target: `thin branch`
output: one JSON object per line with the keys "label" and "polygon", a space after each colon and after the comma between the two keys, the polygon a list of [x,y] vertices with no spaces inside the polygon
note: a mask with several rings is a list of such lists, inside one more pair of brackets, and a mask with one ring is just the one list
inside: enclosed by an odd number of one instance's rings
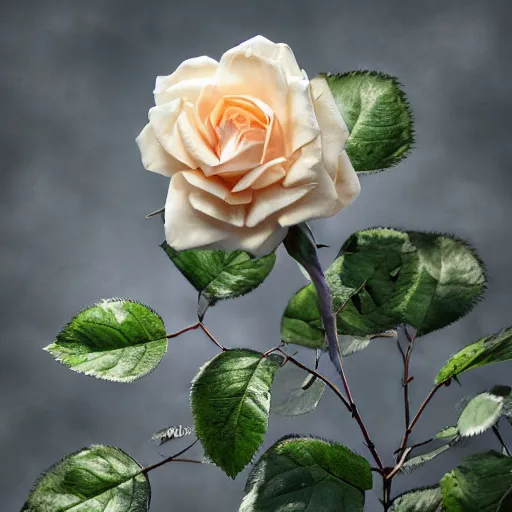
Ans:
{"label": "thin branch", "polygon": [[[197,437],[196,440],[186,447],[177,453],[159,462],[147,467],[142,469],[141,473],[146,474],[151,471],[157,468],[175,460],[181,455],[187,451],[195,445],[198,441]],[[180,459],[179,462],[191,462],[190,460],[184,459]]]}
{"label": "thin branch", "polygon": [[[423,446],[430,443],[435,439],[433,438],[432,438],[425,441],[411,445],[409,448],[412,450],[419,447]],[[395,450],[394,455],[398,454],[400,451],[400,449],[396,449],[398,450]]]}
{"label": "thin branch", "polygon": [[405,432],[398,452],[403,452],[406,448],[407,443],[412,430],[435,394],[445,384],[444,382],[438,384],[432,389],[423,402]]}
{"label": "thin branch", "polygon": [[322,381],[340,398],[349,411],[351,411],[351,407],[349,402],[341,392],[339,388],[328,379],[316,371],[312,369],[301,363],[293,357],[288,355],[282,349],[276,349],[284,355],[286,359],[284,364],[289,361]]}
{"label": "thin branch", "polygon": [[386,479],[390,481],[391,481],[396,474],[401,470],[405,462],[408,455],[412,449],[413,448],[406,448],[403,453],[399,461],[390,473],[386,475]]}
{"label": "thin branch", "polygon": [[197,323],[184,328],[179,331],[172,333],[166,335],[166,338],[169,339],[176,337],[182,334],[191,330],[197,329],[200,325],[200,324],[198,321]]}
{"label": "thin branch", "polygon": [[223,351],[227,351],[228,349],[226,348],[216,340],[214,336],[213,336],[202,322],[198,322],[198,325],[203,331],[218,348]]}

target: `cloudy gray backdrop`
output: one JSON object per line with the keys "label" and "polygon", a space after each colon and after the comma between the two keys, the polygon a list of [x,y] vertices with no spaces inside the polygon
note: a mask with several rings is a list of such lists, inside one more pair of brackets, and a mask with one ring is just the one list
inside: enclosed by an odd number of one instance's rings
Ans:
{"label": "cloudy gray backdrop", "polygon": [[[321,251],[327,265],[345,238],[356,230],[376,225],[451,232],[471,241],[487,264],[490,282],[486,300],[462,321],[420,341],[413,360],[411,393],[414,410],[429,390],[434,376],[447,357],[465,344],[512,323],[510,301],[512,283],[510,230],[512,182],[510,35],[508,0],[436,1],[259,0],[255,2],[190,0],[182,2],[157,0],[3,1],[0,8],[1,101],[0,272],[1,307],[0,378],[0,509],[19,510],[35,477],[45,468],[68,453],[92,443],[117,444],[145,465],[161,459],[148,439],[154,430],[173,423],[190,424],[187,386],[199,366],[216,352],[199,331],[171,341],[168,355],[153,374],[130,385],[105,382],[71,372],[41,350],[76,310],[101,298],[126,295],[148,303],[163,315],[170,332],[194,322],[195,294],[158,247],[164,234],[160,220],[144,220],[144,215],[164,204],[168,179],[143,171],[134,139],[145,122],[156,74],[170,74],[184,58],[205,54],[218,58],[223,51],[258,33],[289,44],[311,77],[319,71],[345,71],[359,68],[376,69],[398,76],[404,84],[416,116],[417,148],[398,168],[362,179],[362,192],[356,203],[336,218],[313,223],[318,240],[333,247]],[[225,345],[269,348],[278,342],[280,316],[290,296],[304,283],[302,275],[282,250],[276,268],[263,286],[247,297],[219,305],[207,314],[207,326]],[[393,344],[383,340],[346,362],[348,376],[363,416],[387,464],[402,435],[403,423],[400,383],[400,359]],[[213,466],[168,465],[151,474],[154,512],[237,511],[247,472],[233,482]],[[366,455],[359,431],[347,413],[329,392],[315,413],[295,420],[272,417],[266,445],[290,431],[334,438]],[[464,396],[500,382],[510,384],[510,365],[464,375],[462,389],[455,385],[442,391],[414,433],[417,442],[455,420],[454,404]],[[482,436],[407,477],[397,477],[394,492],[435,481],[467,452],[497,445],[493,436]],[[379,510],[380,482],[376,480],[376,492],[367,496],[367,511]]]}

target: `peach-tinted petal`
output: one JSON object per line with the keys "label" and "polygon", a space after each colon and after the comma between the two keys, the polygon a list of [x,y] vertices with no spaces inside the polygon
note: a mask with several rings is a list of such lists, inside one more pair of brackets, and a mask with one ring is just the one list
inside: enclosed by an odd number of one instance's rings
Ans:
{"label": "peach-tinted petal", "polygon": [[345,150],[343,151],[339,157],[338,164],[338,169],[335,181],[335,185],[339,200],[343,207],[347,206],[352,203],[359,194],[361,189],[360,183],[357,175]]}
{"label": "peach-tinted petal", "polygon": [[218,249],[228,251],[239,249],[246,251],[256,256],[262,256],[271,252],[282,242],[288,230],[279,226],[274,218],[260,224],[253,228],[240,228],[213,218],[195,209],[190,202],[190,194],[196,190],[184,179],[182,173],[177,173],[171,179],[165,207],[165,226],[166,240],[175,250],[200,249]]}
{"label": "peach-tinted petal", "polygon": [[286,177],[286,171],[282,165],[275,165],[264,172],[261,176],[256,179],[252,185],[252,190],[259,190],[270,186],[282,180],[285,175]]}
{"label": "peach-tinted petal", "polygon": [[314,107],[321,133],[323,158],[326,169],[332,179],[335,179],[336,173],[338,166],[338,159],[344,148],[347,139],[349,135],[349,131],[341,115],[325,78],[321,77],[315,77],[310,83]]}
{"label": "peach-tinted petal", "polygon": [[140,133],[136,140],[141,153],[142,163],[147,170],[171,177],[175,173],[187,169],[187,166],[167,153],[158,141],[156,137],[153,128],[149,122]]}
{"label": "peach-tinted petal", "polygon": [[313,140],[320,134],[320,129],[316,117],[310,92],[309,81],[306,79],[291,78],[289,82],[289,95],[288,102],[289,106],[288,121],[284,128],[286,136],[288,149],[288,155],[293,153]]}
{"label": "peach-tinted petal", "polygon": [[251,202],[252,198],[252,191],[250,190],[241,191],[238,193],[233,193],[219,177],[215,176],[207,177],[200,171],[194,170],[196,171],[188,171],[183,173],[183,177],[187,180],[187,182],[195,187],[204,191],[224,201],[229,204],[234,205],[247,204]]}
{"label": "peach-tinted petal", "polygon": [[301,77],[301,70],[291,49],[288,45],[281,43],[275,43],[260,35],[258,35],[240,44],[240,45],[233,49],[239,52],[243,52],[265,58],[278,63],[282,66],[285,71],[287,76],[296,76]]}
{"label": "peach-tinted petal", "polygon": [[198,126],[195,119],[195,115],[192,109],[187,104],[178,117],[177,122],[178,131],[181,136],[185,149],[191,156],[202,168],[203,165],[212,166],[219,164],[219,159]]}
{"label": "peach-tinted petal", "polygon": [[280,121],[287,120],[287,100],[288,86],[282,66],[275,62],[252,54],[247,55],[234,49],[225,53],[221,59],[214,79],[215,85],[207,85],[201,93],[197,103],[198,114],[201,119],[205,118],[223,96],[228,95],[246,95],[255,97],[267,104],[273,111]]}
{"label": "peach-tinted petal", "polygon": [[321,139],[318,137],[294,154],[294,158],[292,163],[282,184],[285,187],[293,187],[304,184],[316,182],[318,173],[324,171],[322,156]]}
{"label": "peach-tinted petal", "polygon": [[223,201],[212,196],[200,190],[190,192],[189,198],[191,205],[197,210],[208,216],[218,220],[239,227],[243,227],[246,213],[246,205],[229,205]]}
{"label": "peach-tinted petal", "polygon": [[285,188],[278,184],[271,187],[258,191],[251,204],[246,220],[246,226],[251,227],[255,226],[278,211],[288,206],[293,204],[310,192],[314,185],[304,185],[300,187],[292,188]]}
{"label": "peach-tinted petal", "polygon": [[245,174],[231,190],[233,192],[239,192],[247,189],[253,185],[255,181],[261,177],[269,168],[275,165],[285,162],[287,160],[283,157],[281,157],[254,168]]}
{"label": "peach-tinted petal", "polygon": [[194,248],[204,247],[227,239],[230,235],[229,225],[222,223],[213,223],[211,218],[194,209],[189,200],[190,192],[195,189],[186,181],[181,173],[176,173],[171,180],[165,206],[165,228],[166,240],[174,249],[179,251]]}
{"label": "peach-tinted petal", "polygon": [[211,83],[211,79],[192,79],[188,80],[184,80],[177,83],[160,92],[155,93],[155,105],[161,105],[179,98],[183,99],[183,100],[194,104],[196,103],[203,88],[207,85]]}
{"label": "peach-tinted petal", "polygon": [[344,166],[343,175],[347,180],[340,179],[339,186],[334,183],[324,167],[319,169],[316,176],[317,183],[316,187],[304,198],[283,211],[278,218],[279,224],[284,227],[291,226],[309,220],[320,218],[327,218],[332,216],[345,207],[356,197],[359,192],[359,183],[357,177],[350,164],[348,157],[343,159],[342,165]]}
{"label": "peach-tinted petal", "polygon": [[283,157],[286,153],[286,143],[283,130],[281,124],[275,115],[270,118],[270,122],[267,128],[265,139],[265,143],[262,156],[260,163],[264,163],[279,157]]}
{"label": "peach-tinted petal", "polygon": [[248,170],[258,166],[260,162],[264,143],[264,141],[259,141],[255,141],[247,142],[234,153],[231,159],[212,168],[207,169],[203,169],[206,176],[213,175],[222,175],[225,173],[229,173]]}
{"label": "peach-tinted petal", "polygon": [[204,79],[209,79],[214,76],[218,66],[217,61],[206,56],[199,56],[201,57],[192,58],[185,61],[169,76],[157,76],[154,92],[155,98],[155,104],[157,105],[170,101],[166,100],[165,93],[168,89],[182,81],[194,81]]}
{"label": "peach-tinted petal", "polygon": [[168,153],[191,168],[197,168],[197,162],[193,159],[184,146],[181,136],[176,127],[178,118],[183,109],[183,103],[181,99],[158,106],[153,107],[149,111],[149,121],[159,142]]}

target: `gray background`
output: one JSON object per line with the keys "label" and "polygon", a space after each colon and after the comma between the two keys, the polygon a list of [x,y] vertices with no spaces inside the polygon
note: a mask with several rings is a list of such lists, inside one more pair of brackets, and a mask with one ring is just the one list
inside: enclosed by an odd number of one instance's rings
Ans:
{"label": "gray background", "polygon": [[[190,424],[187,386],[199,366],[217,351],[199,331],[171,340],[168,355],[153,374],[130,385],[104,382],[69,371],[41,350],[76,310],[103,297],[130,296],[150,304],[163,315],[170,332],[194,322],[195,294],[158,247],[164,233],[160,220],[144,220],[144,215],[164,204],[168,179],[143,171],[134,139],[146,121],[156,74],[170,74],[183,59],[205,53],[218,59],[223,51],[258,33],[289,44],[308,73],[369,68],[395,74],[404,83],[416,116],[417,148],[397,169],[362,178],[362,193],[354,205],[334,219],[313,223],[318,240],[333,247],[321,252],[327,265],[345,238],[355,230],[377,225],[452,232],[471,241],[487,264],[490,282],[486,300],[461,321],[420,341],[413,360],[411,393],[414,411],[429,390],[434,376],[447,357],[467,343],[510,324],[511,246],[509,222],[512,213],[510,65],[509,1],[371,1],[319,0],[197,1],[33,1],[3,2],[0,8],[1,93],[0,288],[2,295],[0,313],[0,500],[2,511],[19,510],[33,481],[42,470],[68,453],[91,443],[117,444],[145,465],[161,460],[149,438],[153,431],[170,424]],[[273,275],[252,295],[217,306],[207,314],[206,325],[227,346],[271,347],[278,342],[280,316],[290,296],[305,282],[301,274],[282,249]],[[345,363],[360,410],[387,464],[403,430],[398,351],[383,339]],[[233,482],[214,466],[168,465],[152,473],[153,511],[236,511],[241,500],[246,472]],[[316,412],[296,420],[273,417],[265,446],[288,432],[309,433],[339,440],[366,455],[357,426],[329,392]],[[462,376],[463,388],[454,386],[442,391],[414,433],[417,442],[456,419],[455,402],[498,382],[510,384],[510,366],[503,365]],[[498,445],[490,434],[443,456],[409,476],[395,479],[394,492],[434,482],[467,452]],[[380,482],[376,479],[376,492],[368,494],[367,511],[379,510]],[[163,451],[170,452],[182,445],[177,442]]]}

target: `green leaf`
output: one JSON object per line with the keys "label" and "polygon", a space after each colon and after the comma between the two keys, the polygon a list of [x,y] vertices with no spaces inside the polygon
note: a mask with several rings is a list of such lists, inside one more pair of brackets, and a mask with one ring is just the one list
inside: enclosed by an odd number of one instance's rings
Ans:
{"label": "green leaf", "polygon": [[465,371],[487,365],[512,360],[512,327],[509,327],[494,335],[482,338],[474,343],[467,346],[450,358],[443,368],[439,372],[434,382],[438,384],[456,376]]}
{"label": "green leaf", "polygon": [[356,171],[363,172],[382,170],[396,165],[406,157],[414,142],[414,137],[412,116],[407,99],[396,78],[379,72],[355,71],[337,75],[324,75],[342,116],[348,126],[350,133],[345,149]]}
{"label": "green leaf", "polygon": [[340,444],[314,438],[287,436],[276,443],[264,453],[253,469],[248,479],[245,489],[246,494],[239,510],[243,512],[302,512],[310,511],[337,512],[344,510],[354,512],[362,512],[364,505],[364,491],[372,488],[372,477],[370,465],[367,460]]}
{"label": "green leaf", "polygon": [[389,512],[441,512],[442,508],[442,497],[439,485],[434,487],[425,488],[409,491],[396,497],[393,501]]}
{"label": "green leaf", "polygon": [[272,388],[272,397],[270,411],[283,416],[294,416],[307,414],[316,408],[322,397],[325,389],[325,383],[292,363],[286,363],[277,373]]}
{"label": "green leaf", "polygon": [[218,301],[239,297],[249,293],[259,286],[266,278],[273,268],[276,260],[275,252],[260,258],[253,258],[247,253],[243,251],[228,252],[217,250],[187,250],[178,252],[164,242],[161,246],[171,260],[184,276],[201,295],[207,299],[210,305],[214,305]]}
{"label": "green leaf", "polygon": [[462,464],[444,476],[441,481],[441,487],[443,498],[443,502],[446,512],[507,512],[512,509],[512,458],[491,451],[484,453],[476,454],[465,458]]}
{"label": "green leaf", "polygon": [[201,441],[206,455],[228,475],[233,478],[249,464],[262,442],[267,431],[270,400],[270,390],[275,374],[283,358],[277,356],[262,357],[262,353],[245,349],[236,349],[220,353],[202,367],[192,383],[191,392],[191,404],[197,435]]}
{"label": "green leaf", "polygon": [[490,393],[481,393],[473,398],[466,406],[460,415],[457,426],[460,435],[464,437],[468,437],[480,434],[493,426],[499,419],[502,413],[504,404],[504,398]]}
{"label": "green leaf", "polygon": [[410,243],[415,247],[419,259],[416,278],[411,288],[403,321],[417,329],[417,337],[447,326],[467,314],[482,297],[485,291],[486,283],[485,271],[482,263],[471,247],[464,241],[455,237],[432,233],[408,232]]}
{"label": "green leaf", "polygon": [[458,434],[458,430],[456,426],[450,426],[443,429],[437,433],[434,437],[434,439],[443,439],[447,438],[454,437]]}
{"label": "green leaf", "polygon": [[120,449],[112,446],[94,445],[67,456],[55,465],[48,469],[36,483],[27,501],[23,507],[22,512],[62,512],[66,511],[81,512],[143,512],[149,510],[150,496],[150,485],[147,476],[141,473],[142,468],[137,462]]}
{"label": "green leaf", "polygon": [[413,457],[406,461],[402,466],[401,471],[405,473],[408,473],[428,462],[448,450],[458,442],[458,438],[449,443],[441,446],[436,449],[424,454]]}
{"label": "green leaf", "polygon": [[[429,233],[406,232],[385,228],[373,228],[353,234],[342,247],[337,257],[325,274],[333,299],[333,308],[337,315],[338,334],[360,337],[376,336],[379,332],[392,330],[399,323],[407,323],[417,329],[417,335],[422,335],[450,324],[469,312],[485,291],[485,272],[478,258],[465,242],[448,236]],[[289,302],[282,318],[281,337],[284,342],[297,344],[311,348],[322,348],[324,344],[324,332],[317,305],[315,288],[310,284],[301,289]],[[367,344],[363,339],[361,348]]]}
{"label": "green leaf", "polygon": [[161,317],[149,307],[129,299],[114,298],[101,301],[94,305],[83,310],[75,316],[71,320],[58,335],[54,342],[45,348],[54,358],[68,366],[71,370],[107,380],[121,382],[131,382],[151,372],[159,364],[167,349],[166,331]]}

